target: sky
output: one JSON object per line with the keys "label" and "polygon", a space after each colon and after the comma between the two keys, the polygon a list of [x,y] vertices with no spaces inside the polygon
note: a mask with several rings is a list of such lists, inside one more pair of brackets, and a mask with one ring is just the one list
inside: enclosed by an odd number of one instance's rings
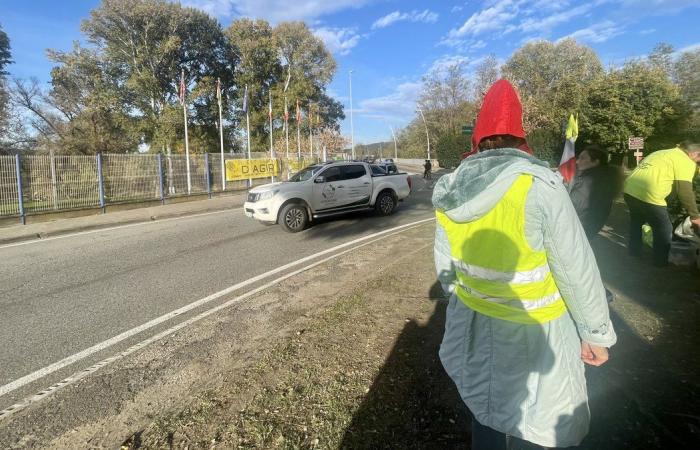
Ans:
{"label": "sky", "polygon": [[[218,19],[224,27],[239,17],[263,18],[275,24],[281,21],[298,20],[306,22],[316,35],[323,40],[336,59],[338,69],[328,89],[329,94],[345,105],[346,119],[341,126],[342,133],[350,137],[350,78],[352,78],[352,106],[355,144],[391,140],[391,130],[404,126],[415,116],[415,103],[421,88],[421,80],[426,74],[460,61],[468,73],[490,54],[503,61],[529,40],[545,39],[553,41],[570,37],[593,48],[606,66],[618,65],[627,60],[647,55],[658,42],[668,42],[678,51],[700,48],[700,0],[536,0],[428,1],[406,0],[183,0],[181,4],[202,9]],[[74,0],[62,2],[51,0],[0,0],[0,25],[10,38],[14,63],[7,68],[12,76],[23,78],[35,77],[47,84],[50,80],[51,64],[46,57],[46,49],[69,50],[75,41],[81,39],[80,22],[99,4],[99,0]]]}

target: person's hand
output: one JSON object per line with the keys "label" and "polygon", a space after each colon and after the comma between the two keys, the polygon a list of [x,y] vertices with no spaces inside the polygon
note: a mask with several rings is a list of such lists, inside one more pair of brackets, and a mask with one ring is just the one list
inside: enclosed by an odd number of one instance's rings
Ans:
{"label": "person's hand", "polygon": [[700,234],[700,218],[696,218],[698,219],[691,219],[691,225],[697,234]]}
{"label": "person's hand", "polygon": [[587,364],[595,366],[599,366],[605,363],[609,358],[608,349],[604,347],[597,346],[586,342],[581,342],[581,359]]}

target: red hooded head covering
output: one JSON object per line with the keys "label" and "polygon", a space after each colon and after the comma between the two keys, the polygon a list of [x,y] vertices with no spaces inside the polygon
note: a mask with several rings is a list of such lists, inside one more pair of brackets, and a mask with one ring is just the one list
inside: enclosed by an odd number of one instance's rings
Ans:
{"label": "red hooded head covering", "polygon": [[[464,154],[463,158],[470,156],[478,151],[478,144],[485,138],[496,135],[509,135],[525,139],[526,135],[522,125],[522,106],[514,87],[507,81],[502,79],[493,84],[485,96],[474,129],[472,137],[472,151]],[[525,144],[518,148],[527,153],[532,154],[531,150]]]}

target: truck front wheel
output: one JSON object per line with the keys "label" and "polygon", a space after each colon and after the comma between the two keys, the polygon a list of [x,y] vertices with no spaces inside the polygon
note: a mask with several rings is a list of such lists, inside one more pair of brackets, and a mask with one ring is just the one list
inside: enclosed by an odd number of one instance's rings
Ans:
{"label": "truck front wheel", "polygon": [[305,207],[300,204],[293,203],[285,206],[282,209],[279,216],[279,223],[285,231],[292,233],[303,231],[308,226],[308,215]]}

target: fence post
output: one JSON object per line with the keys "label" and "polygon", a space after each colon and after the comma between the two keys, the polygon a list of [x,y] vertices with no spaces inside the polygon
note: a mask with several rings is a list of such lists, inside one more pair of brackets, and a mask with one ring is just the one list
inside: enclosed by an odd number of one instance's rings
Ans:
{"label": "fence post", "polygon": [[157,157],[158,174],[159,180],[159,192],[161,204],[164,204],[164,183],[162,165],[162,154],[158,152]]}
{"label": "fence post", "polygon": [[100,208],[102,209],[102,213],[106,212],[105,198],[104,191],[103,169],[102,164],[102,154],[98,153],[96,156],[97,162],[97,172],[98,180],[99,198]]}
{"label": "fence post", "polygon": [[211,198],[212,196],[211,182],[210,175],[209,158],[209,154],[205,152],[204,156],[205,162],[205,167],[206,181],[208,197]]}
{"label": "fence post", "polygon": [[23,196],[22,184],[21,173],[21,166],[20,155],[16,153],[15,157],[16,173],[17,186],[18,196],[18,204],[20,219],[21,224],[26,225],[26,218],[24,209]]}

